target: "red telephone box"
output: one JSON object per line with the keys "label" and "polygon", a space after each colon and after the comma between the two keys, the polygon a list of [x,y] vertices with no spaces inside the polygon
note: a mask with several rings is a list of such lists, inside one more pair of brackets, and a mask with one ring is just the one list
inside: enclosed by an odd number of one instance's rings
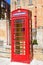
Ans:
{"label": "red telephone box", "polygon": [[31,11],[24,9],[18,9],[11,12],[11,61],[15,61],[20,62],[30,63],[30,62],[32,59],[32,43],[31,45],[32,38],[31,33],[32,35],[32,24],[30,23],[32,23],[31,19],[32,15]]}

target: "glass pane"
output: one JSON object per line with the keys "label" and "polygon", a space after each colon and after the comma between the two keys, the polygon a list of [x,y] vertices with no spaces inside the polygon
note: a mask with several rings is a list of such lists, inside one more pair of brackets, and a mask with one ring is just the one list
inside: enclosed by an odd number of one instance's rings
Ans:
{"label": "glass pane", "polygon": [[20,23],[15,25],[17,26],[15,27],[22,27],[22,24]]}
{"label": "glass pane", "polygon": [[24,40],[24,37],[16,37],[16,40]]}
{"label": "glass pane", "polygon": [[14,21],[18,23],[20,22],[22,22],[20,23],[24,22],[24,19],[18,19]]}
{"label": "glass pane", "polygon": [[20,45],[17,46],[16,44],[16,48],[17,50],[20,49]]}
{"label": "glass pane", "polygon": [[16,50],[15,53],[16,54],[20,54],[20,50]]}
{"label": "glass pane", "polygon": [[23,36],[25,34],[21,33],[17,33],[14,35],[19,36]]}
{"label": "glass pane", "polygon": [[22,29],[20,28],[16,28],[16,32],[22,32]]}

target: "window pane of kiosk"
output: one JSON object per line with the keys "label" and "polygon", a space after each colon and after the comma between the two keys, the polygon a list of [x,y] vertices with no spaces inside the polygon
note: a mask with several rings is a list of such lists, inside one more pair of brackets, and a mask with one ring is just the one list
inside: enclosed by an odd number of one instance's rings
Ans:
{"label": "window pane of kiosk", "polygon": [[17,23],[16,26],[17,27],[22,27],[22,24],[21,23]]}
{"label": "window pane of kiosk", "polygon": [[23,36],[23,33],[16,33],[16,36]]}
{"label": "window pane of kiosk", "polygon": [[[14,40],[15,40],[15,49],[14,49],[14,52],[15,54],[25,55],[25,43],[24,43],[25,41],[24,41],[25,40],[24,34],[25,34],[25,26],[23,26],[24,20],[23,19],[18,19],[14,21],[14,26],[15,26],[14,28],[15,28],[15,39]],[[24,42],[23,41],[24,41]]]}

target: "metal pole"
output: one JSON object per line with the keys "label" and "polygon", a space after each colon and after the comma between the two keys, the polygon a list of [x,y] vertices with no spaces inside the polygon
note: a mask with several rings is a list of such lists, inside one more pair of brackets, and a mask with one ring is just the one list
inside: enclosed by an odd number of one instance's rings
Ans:
{"label": "metal pole", "polygon": [[35,5],[35,17],[34,15],[35,19],[35,38],[36,40],[37,30],[37,7]]}

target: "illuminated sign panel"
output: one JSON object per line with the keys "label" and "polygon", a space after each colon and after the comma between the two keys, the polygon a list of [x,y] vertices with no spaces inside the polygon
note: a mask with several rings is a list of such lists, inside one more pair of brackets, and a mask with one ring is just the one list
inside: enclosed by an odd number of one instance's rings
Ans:
{"label": "illuminated sign panel", "polygon": [[18,12],[12,15],[16,16],[23,15],[27,13],[25,12]]}

